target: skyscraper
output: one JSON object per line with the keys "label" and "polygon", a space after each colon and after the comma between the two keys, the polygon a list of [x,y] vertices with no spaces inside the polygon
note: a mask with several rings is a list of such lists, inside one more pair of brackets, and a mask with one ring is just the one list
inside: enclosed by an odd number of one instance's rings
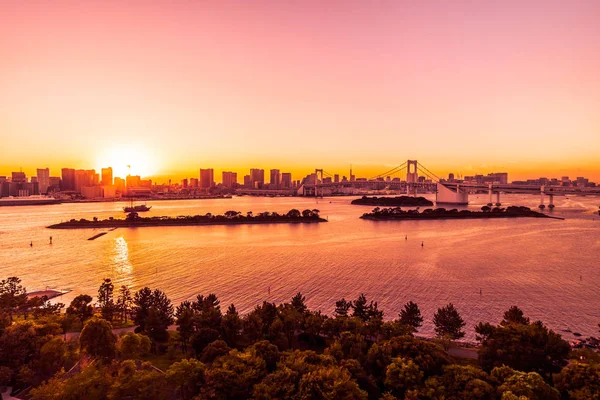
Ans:
{"label": "skyscraper", "polygon": [[62,184],[61,190],[64,191],[71,191],[75,190],[75,170],[71,168],[62,168],[61,172],[62,180],[61,184]]}
{"label": "skyscraper", "polygon": [[222,183],[224,187],[231,188],[236,185],[237,185],[237,174],[238,173],[234,172],[223,171],[222,174]]}
{"label": "skyscraper", "polygon": [[280,170],[276,169],[271,169],[270,172],[270,184],[275,188],[279,188],[281,183],[281,175]]}
{"label": "skyscraper", "polygon": [[102,181],[102,185],[112,185],[113,183],[113,172],[112,167],[107,167],[109,168],[103,168],[101,169]]}
{"label": "skyscraper", "polygon": [[203,189],[208,189],[214,187],[215,183],[214,182],[214,171],[211,167],[210,169],[200,169],[200,188]]}
{"label": "skyscraper", "polygon": [[252,168],[254,169],[250,169],[250,183],[253,188],[261,188],[264,184],[264,169],[256,169]]}
{"label": "skyscraper", "polygon": [[292,188],[292,174],[290,173],[282,173],[281,176],[281,188],[285,189],[289,189]]}
{"label": "skyscraper", "polygon": [[50,185],[50,179],[49,168],[46,168],[42,169],[37,169],[37,175],[39,187],[39,191],[41,194],[45,194],[48,192],[48,188]]}

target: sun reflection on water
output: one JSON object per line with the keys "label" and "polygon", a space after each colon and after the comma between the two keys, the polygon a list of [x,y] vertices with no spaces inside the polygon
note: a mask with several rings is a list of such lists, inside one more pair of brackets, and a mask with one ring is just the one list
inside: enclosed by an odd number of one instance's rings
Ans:
{"label": "sun reflection on water", "polygon": [[116,277],[120,284],[130,286],[132,285],[132,272],[133,268],[130,260],[128,244],[124,237],[122,236],[114,239],[114,247],[112,260]]}

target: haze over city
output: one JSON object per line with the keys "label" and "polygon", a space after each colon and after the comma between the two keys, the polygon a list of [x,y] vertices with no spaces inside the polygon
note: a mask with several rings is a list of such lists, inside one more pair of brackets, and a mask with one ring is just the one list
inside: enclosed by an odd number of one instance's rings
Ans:
{"label": "haze over city", "polygon": [[237,171],[240,176],[250,167],[288,170],[299,178],[319,168],[345,175],[352,164],[357,175],[372,176],[410,159],[419,159],[440,176],[451,172],[464,175],[507,171],[514,180],[547,176],[584,176],[600,182],[598,155],[600,148],[600,2],[590,1],[423,2],[416,4],[394,1],[371,3],[352,1],[282,3],[263,1],[249,3],[190,1],[117,2],[31,1],[5,0],[0,5],[0,137],[1,141],[0,176],[20,170],[35,176],[35,168],[100,168],[112,166],[116,176],[124,176],[131,164],[131,172],[156,181],[196,176],[199,167]]}

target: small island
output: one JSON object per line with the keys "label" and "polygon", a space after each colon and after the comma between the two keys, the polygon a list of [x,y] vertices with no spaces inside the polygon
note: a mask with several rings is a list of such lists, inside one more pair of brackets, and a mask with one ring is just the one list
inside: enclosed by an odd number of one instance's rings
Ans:
{"label": "small island", "polygon": [[145,217],[141,217],[135,212],[129,213],[125,219],[118,219],[111,217],[104,220],[100,220],[96,217],[92,220],[82,219],[78,220],[72,219],[69,221],[47,226],[51,229],[78,229],[101,228],[119,228],[171,226],[225,225],[260,224],[277,224],[284,223],[288,224],[301,223],[311,223],[328,222],[319,216],[319,210],[314,209],[312,210],[307,209],[301,212],[297,209],[293,209],[284,214],[280,214],[276,212],[263,212],[255,215],[251,212],[246,213],[245,215],[237,211],[228,211],[221,215],[213,215],[209,213],[204,215],[169,217],[165,216]]}
{"label": "small island", "polygon": [[426,209],[421,212],[414,210],[409,210],[405,211],[398,207],[381,209],[377,207],[370,213],[363,214],[360,218],[371,220],[426,220],[449,219],[478,219],[501,218],[521,218],[525,217],[534,218],[543,218],[564,219],[562,218],[554,217],[529,209],[531,208],[520,206],[509,206],[507,209],[498,207],[492,208],[484,206],[481,211],[459,210],[455,209],[447,210],[444,208],[430,209]]}
{"label": "small island", "polygon": [[355,205],[383,206],[388,207],[410,207],[433,206],[433,202],[423,197],[400,196],[394,197],[371,197],[363,196],[362,198],[353,200],[350,204]]}

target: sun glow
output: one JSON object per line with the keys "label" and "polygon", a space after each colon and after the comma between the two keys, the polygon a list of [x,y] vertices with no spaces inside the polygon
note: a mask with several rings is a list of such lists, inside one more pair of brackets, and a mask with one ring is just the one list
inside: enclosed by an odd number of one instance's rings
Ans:
{"label": "sun glow", "polygon": [[129,174],[134,175],[139,175],[142,177],[148,177],[158,172],[158,160],[149,150],[136,145],[123,145],[106,149],[99,155],[97,165],[98,172],[101,168],[112,167],[113,171],[113,176],[124,178]]}

